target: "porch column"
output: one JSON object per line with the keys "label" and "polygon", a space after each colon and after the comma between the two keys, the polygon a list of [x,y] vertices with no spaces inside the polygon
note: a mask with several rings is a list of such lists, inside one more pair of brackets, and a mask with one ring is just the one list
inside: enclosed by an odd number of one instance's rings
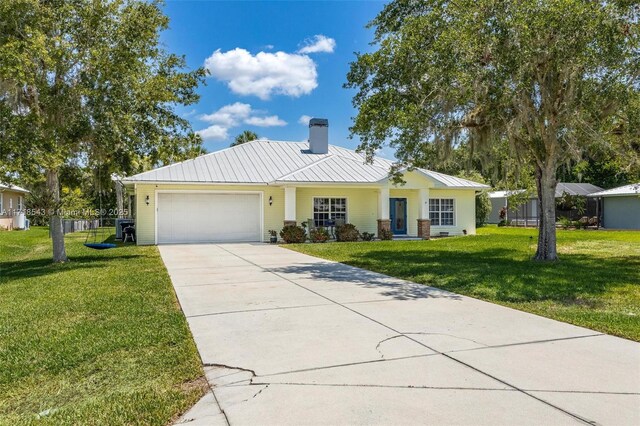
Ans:
{"label": "porch column", "polygon": [[390,192],[388,187],[384,187],[379,189],[378,198],[378,236],[380,236],[382,230],[390,231],[391,227],[391,223],[389,217],[389,200]]}
{"label": "porch column", "polygon": [[284,190],[285,194],[284,201],[285,212],[284,219],[284,226],[291,225],[295,226],[297,224],[296,219],[296,187],[285,187]]}
{"label": "porch column", "polygon": [[430,239],[430,230],[429,207],[429,188],[420,188],[419,191],[419,207],[417,223],[418,233],[418,237],[426,240]]}

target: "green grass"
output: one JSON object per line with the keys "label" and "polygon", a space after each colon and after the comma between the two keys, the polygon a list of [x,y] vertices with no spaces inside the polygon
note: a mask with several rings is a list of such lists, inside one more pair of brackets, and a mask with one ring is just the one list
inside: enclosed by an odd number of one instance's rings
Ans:
{"label": "green grass", "polygon": [[541,263],[530,260],[535,252],[537,233],[536,229],[523,229],[487,227],[478,229],[478,235],[425,241],[399,241],[287,245],[293,250],[406,279],[600,331],[635,340],[640,342],[640,232],[628,231],[558,231],[558,248],[561,261],[553,263]]}
{"label": "green grass", "polygon": [[163,425],[195,403],[203,393],[205,384],[199,358],[185,319],[178,305],[168,276],[156,247],[119,246],[110,250],[97,251],[83,247],[84,233],[71,234],[66,237],[70,263],[55,265],[51,263],[51,245],[46,228],[35,228],[26,232],[0,232],[0,424],[89,424],[148,424]]}

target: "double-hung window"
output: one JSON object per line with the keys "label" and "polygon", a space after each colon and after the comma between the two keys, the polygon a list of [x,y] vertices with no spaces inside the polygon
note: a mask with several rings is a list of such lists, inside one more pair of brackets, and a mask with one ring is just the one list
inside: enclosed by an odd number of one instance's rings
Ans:
{"label": "double-hung window", "polygon": [[322,226],[326,226],[326,222],[330,220],[344,220],[346,224],[347,212],[347,202],[346,198],[334,198],[314,197],[313,204],[313,218],[315,226],[321,227]]}
{"label": "double-hung window", "polygon": [[429,199],[429,216],[432,226],[455,226],[455,206],[454,199]]}
{"label": "double-hung window", "polygon": [[18,201],[18,211],[22,212],[24,209],[24,201],[23,196],[19,196]]}

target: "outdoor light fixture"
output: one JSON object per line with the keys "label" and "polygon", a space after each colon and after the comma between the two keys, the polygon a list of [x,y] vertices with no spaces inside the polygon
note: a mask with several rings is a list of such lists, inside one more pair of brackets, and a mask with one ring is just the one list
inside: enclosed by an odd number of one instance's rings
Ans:
{"label": "outdoor light fixture", "polygon": [[269,205],[271,206],[273,203],[273,199],[271,195],[269,198]]}
{"label": "outdoor light fixture", "polygon": [[150,201],[149,202],[150,198],[148,194],[145,199],[146,205],[149,205]]}

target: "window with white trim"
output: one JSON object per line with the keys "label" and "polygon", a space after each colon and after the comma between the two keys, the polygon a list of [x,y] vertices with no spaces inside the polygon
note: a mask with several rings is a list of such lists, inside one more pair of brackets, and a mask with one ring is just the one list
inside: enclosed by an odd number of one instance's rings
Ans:
{"label": "window with white trim", "polygon": [[4,210],[3,197],[4,194],[0,192],[0,216],[5,214]]}
{"label": "window with white trim", "polygon": [[24,203],[23,196],[19,196],[18,201],[18,211],[23,211],[24,209]]}
{"label": "window with white trim", "polygon": [[347,206],[347,202],[346,198],[313,197],[313,218],[315,226],[326,226],[326,221],[340,219],[346,222]]}
{"label": "window with white trim", "polygon": [[454,199],[429,199],[429,217],[432,226],[455,226],[455,206]]}

